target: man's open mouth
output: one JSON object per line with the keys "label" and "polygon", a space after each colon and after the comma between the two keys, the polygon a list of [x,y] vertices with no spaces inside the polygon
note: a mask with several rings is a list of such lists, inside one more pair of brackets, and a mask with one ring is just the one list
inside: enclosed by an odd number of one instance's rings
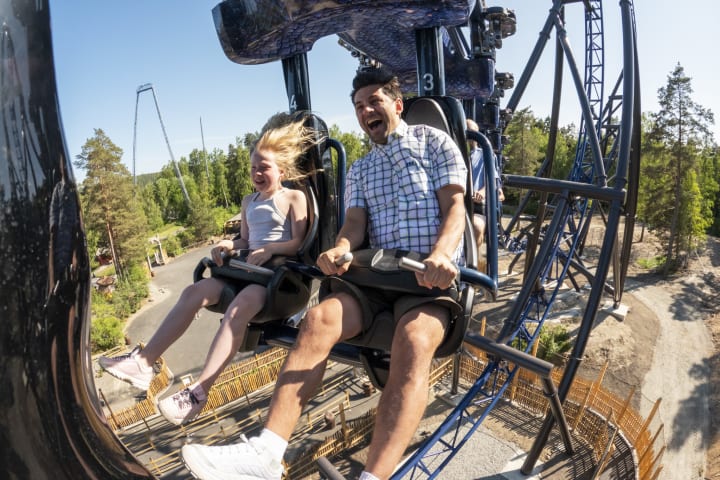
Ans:
{"label": "man's open mouth", "polygon": [[372,131],[376,129],[381,126],[382,122],[383,121],[379,119],[375,119],[367,122],[368,129]]}

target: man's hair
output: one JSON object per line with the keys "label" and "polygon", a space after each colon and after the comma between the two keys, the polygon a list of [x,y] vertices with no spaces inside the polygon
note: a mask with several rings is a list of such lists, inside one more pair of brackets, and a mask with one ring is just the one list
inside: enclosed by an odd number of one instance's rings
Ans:
{"label": "man's hair", "polygon": [[380,85],[385,94],[394,100],[402,97],[399,81],[397,77],[384,67],[372,67],[359,69],[354,78],[352,83],[351,100],[354,104],[354,97],[358,90],[367,86],[374,85]]}

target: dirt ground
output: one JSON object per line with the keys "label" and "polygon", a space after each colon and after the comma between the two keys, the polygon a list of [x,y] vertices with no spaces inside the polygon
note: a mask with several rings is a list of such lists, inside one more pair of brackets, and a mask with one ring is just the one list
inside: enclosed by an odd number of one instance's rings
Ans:
{"label": "dirt ground", "polygon": [[[637,231],[622,302],[628,309],[628,315],[621,321],[604,309],[600,311],[588,343],[579,375],[594,380],[607,360],[610,364],[603,380],[603,387],[622,397],[632,396],[632,406],[646,416],[656,400],[661,399],[658,417],[664,424],[663,434],[667,448],[662,460],[664,467],[659,479],[693,478],[715,480],[720,478],[720,243],[717,238],[709,238],[705,246],[689,260],[687,268],[667,278],[642,268],[638,261],[662,254],[659,244],[649,232]],[[573,311],[572,298],[558,301],[557,310]],[[576,319],[561,316],[561,322],[572,325]],[[704,416],[709,409],[709,420]]]}
{"label": "dirt ground", "polygon": [[[632,358],[630,368],[621,368],[624,379],[633,379],[632,385],[640,385],[641,402],[650,402],[662,396],[662,406],[671,418],[664,418],[667,450],[663,460],[663,473],[660,478],[693,478],[713,480],[720,479],[720,239],[709,237],[701,249],[689,259],[687,268],[672,275],[667,279],[641,268],[636,260],[661,254],[658,243],[645,231],[642,242],[633,244],[633,261],[630,266],[623,303],[630,304],[629,326],[659,324],[659,338],[655,339],[634,327],[632,332],[636,346],[620,341],[613,342],[613,354]],[[641,370],[648,362],[650,367],[641,383],[634,383],[637,375],[629,374],[629,370]],[[699,458],[696,465],[688,465],[694,450],[705,450],[704,463]],[[619,389],[623,382],[612,376],[609,383]],[[673,469],[683,467],[686,476],[678,476]],[[643,306],[652,308],[637,309],[638,298]],[[674,401],[677,405],[675,410],[667,404]],[[706,407],[709,418],[705,418]]]}

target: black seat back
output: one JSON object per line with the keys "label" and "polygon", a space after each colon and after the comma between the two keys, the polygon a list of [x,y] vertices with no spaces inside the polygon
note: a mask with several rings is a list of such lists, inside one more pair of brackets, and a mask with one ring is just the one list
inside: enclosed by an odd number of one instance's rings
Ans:
{"label": "black seat back", "polygon": [[[466,143],[466,130],[465,115],[460,101],[452,97],[436,96],[424,96],[405,100],[403,117],[407,124],[425,124],[443,131],[449,135],[458,145],[468,170],[465,200],[466,212],[472,212],[472,189],[471,172]],[[350,360],[359,359],[374,384],[379,388],[383,388],[388,378],[390,357],[388,352],[392,341],[393,325],[392,321],[375,321],[368,332],[363,337],[348,340],[347,344],[358,348],[357,357]],[[434,354],[438,357],[445,357],[456,353],[460,350],[470,319],[475,291],[471,285],[467,285],[460,293],[459,302],[463,311],[451,319],[445,338]],[[349,278],[354,275],[359,284],[413,293],[414,277],[410,272],[373,272],[373,267],[359,272],[348,271],[345,275]],[[466,264],[472,267],[477,267],[477,251],[470,214],[465,215],[464,251]],[[346,348],[333,350],[336,358],[346,353]]]}
{"label": "black seat back", "polygon": [[[251,327],[271,322],[282,322],[305,307],[312,293],[313,285],[311,280],[282,266],[276,266],[274,275],[264,275],[230,266],[230,259],[226,259],[223,265],[216,265],[208,258],[201,261],[194,273],[194,282],[201,280],[205,277],[205,272],[208,268],[212,277],[219,278],[227,282],[218,303],[205,307],[212,312],[224,313],[236,294],[236,289],[229,285],[235,282],[244,284],[253,283],[267,286],[268,292],[263,310],[252,319],[243,350],[253,350],[257,344],[259,333]],[[298,250],[297,255],[289,259],[313,265],[318,254],[334,244],[337,227],[337,215],[329,214],[335,210],[336,200],[335,186],[330,153],[326,142],[321,142],[308,150],[300,159],[300,166],[303,171],[311,173],[306,177],[294,182],[286,183],[285,186],[299,190],[305,194],[307,202],[307,229],[305,237]],[[312,127],[322,139],[328,137],[327,125],[315,115],[307,112],[297,112],[297,116],[305,119],[307,126]],[[320,215],[319,204],[326,206],[328,214]],[[282,259],[272,259],[277,264],[282,264]]]}
{"label": "black seat back", "polygon": [[461,102],[454,97],[440,96],[424,96],[406,99],[403,117],[407,124],[425,124],[443,131],[449,135],[456,142],[462,154],[469,172],[466,187],[466,210],[472,213],[472,179],[470,173],[471,166],[468,155],[466,132],[466,121]]}
{"label": "black seat back", "polygon": [[[471,166],[469,160],[465,133],[466,129],[465,115],[460,101],[454,97],[440,96],[422,96],[406,99],[403,117],[407,124],[425,124],[443,131],[449,135],[459,147],[468,170],[465,191],[466,219],[465,224],[464,245],[465,263],[472,267],[477,267],[477,248],[473,232],[471,216],[472,208],[472,189]],[[452,321],[444,340],[436,352],[436,356],[440,357],[452,354],[459,350],[469,323],[474,295],[474,288],[468,285],[461,293],[460,302],[464,309],[464,314],[460,314]]]}

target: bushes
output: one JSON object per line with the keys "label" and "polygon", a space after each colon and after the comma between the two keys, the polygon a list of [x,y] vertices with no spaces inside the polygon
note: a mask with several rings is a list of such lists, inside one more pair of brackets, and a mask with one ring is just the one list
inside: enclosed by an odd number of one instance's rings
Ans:
{"label": "bushes", "polygon": [[165,239],[163,243],[163,246],[167,255],[171,257],[176,257],[182,253],[182,247],[179,240],[177,236],[173,235]]}
{"label": "bushes", "polygon": [[123,343],[124,339],[122,328],[122,322],[117,315],[112,302],[112,294],[93,290],[91,296],[92,322],[90,337],[91,347],[93,353],[110,349]]}
{"label": "bushes", "polygon": [[540,333],[539,340],[538,357],[545,360],[555,363],[563,360],[562,355],[571,349],[572,343],[570,335],[565,326],[561,324],[555,325],[547,325],[543,327]]}
{"label": "bushes", "polygon": [[179,242],[183,249],[188,247],[194,244],[195,240],[193,236],[187,230],[183,230],[177,232],[175,237]]}
{"label": "bushes", "polygon": [[124,343],[124,337],[122,329],[122,323],[117,317],[97,317],[93,320],[91,332],[91,347],[93,353],[105,351]]}
{"label": "bushes", "polygon": [[149,292],[147,274],[143,266],[134,266],[129,269],[126,279],[117,283],[114,291],[102,291],[93,290],[91,300],[92,315],[91,344],[93,353],[106,350],[125,343],[123,331],[124,324],[128,317],[139,309],[143,299],[147,297]]}
{"label": "bushes", "polygon": [[[570,334],[565,326],[560,323],[555,325],[544,325],[537,340],[538,346],[537,353],[537,357],[555,364],[560,364],[564,362],[563,354],[572,349],[572,340]],[[524,340],[516,337],[510,345],[519,350],[525,351],[528,343]]]}

